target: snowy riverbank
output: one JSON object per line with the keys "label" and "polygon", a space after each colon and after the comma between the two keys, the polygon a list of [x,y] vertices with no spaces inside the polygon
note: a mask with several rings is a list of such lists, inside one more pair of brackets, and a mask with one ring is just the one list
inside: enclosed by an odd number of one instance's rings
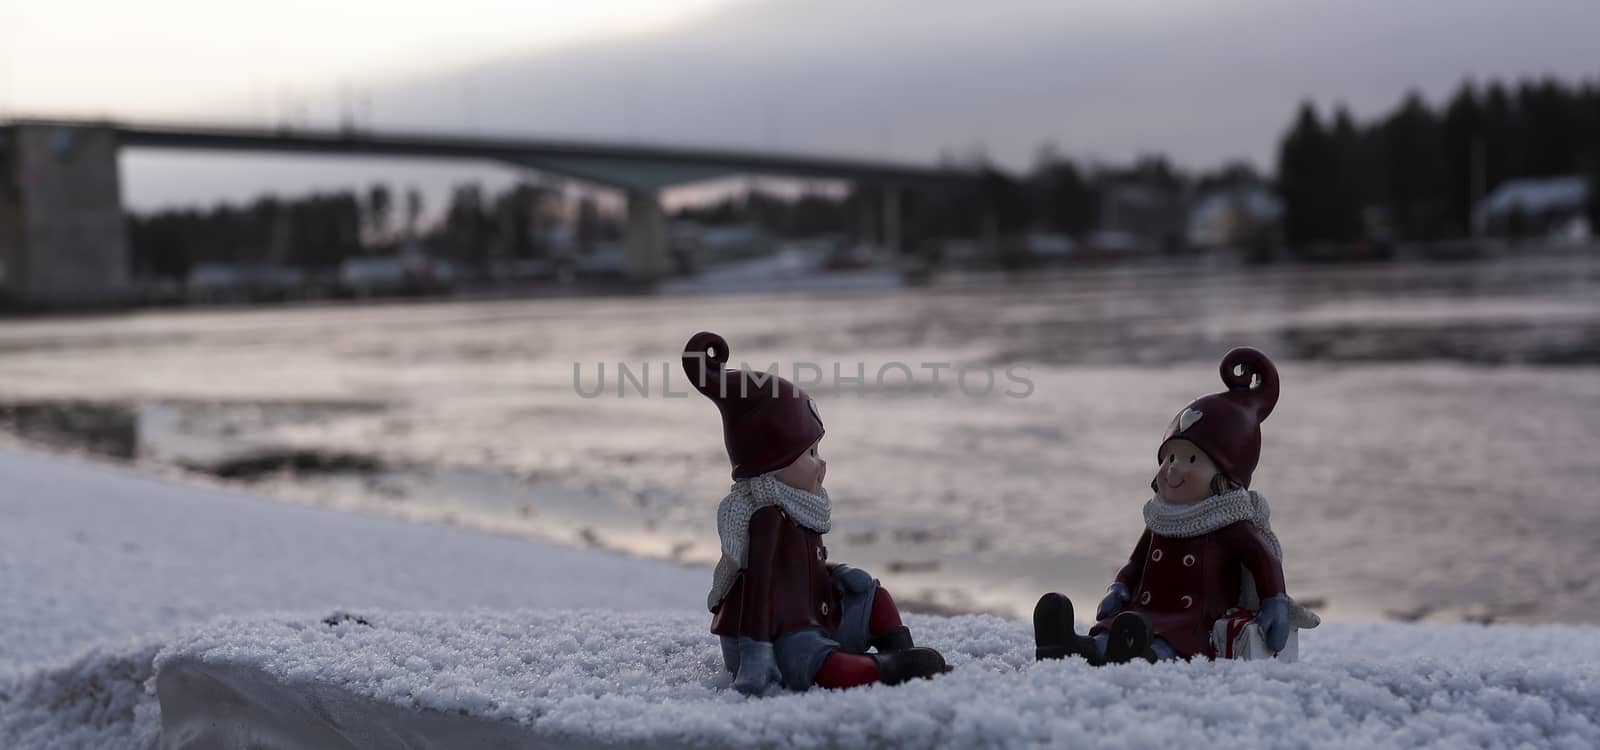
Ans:
{"label": "snowy riverbank", "polygon": [[275,611],[331,611],[356,607],[457,611],[472,607],[506,609],[595,607],[688,610],[702,600],[708,574],[703,570],[443,526],[317,509],[146,477],[118,468],[0,447],[0,732],[0,747],[104,747],[114,737],[124,746],[137,746],[130,723],[136,708],[154,716],[154,696],[145,696],[142,684],[156,650],[187,628],[220,616]]}
{"label": "snowy riverbank", "polygon": [[[1331,623],[1302,635],[1303,663],[1170,663],[1095,670],[1076,662],[1033,664],[1027,624],[988,617],[911,617],[920,641],[943,648],[957,671],[926,683],[747,700],[728,690],[701,611],[705,571],[451,528],[324,511],[165,482],[101,466],[1,448],[0,635],[0,747],[143,747],[158,739],[168,698],[180,699],[171,722],[226,709],[245,715],[286,695],[335,700],[349,728],[365,720],[401,728],[399,717],[450,718],[449,731],[491,731],[531,747],[551,743],[716,746],[734,745],[1075,746],[1161,747],[1174,743],[1252,747],[1595,747],[1600,734],[1600,628],[1577,626],[1494,626]],[[213,704],[156,677],[157,669],[238,686],[233,704]],[[337,610],[367,621],[323,621]]]}
{"label": "snowy riverbank", "polygon": [[[482,729],[456,738],[487,737],[508,721],[526,730],[520,746],[633,747],[1013,747],[1354,747],[1373,748],[1542,746],[1594,747],[1600,738],[1600,648],[1592,628],[1374,625],[1333,624],[1304,634],[1307,660],[1296,664],[1223,662],[1094,669],[1079,661],[1034,664],[1029,626],[986,616],[911,618],[922,642],[942,647],[957,671],[931,681],[843,692],[822,691],[749,701],[732,692],[699,614],[479,613],[460,615],[374,614],[366,626],[349,623],[336,627],[292,619],[219,623],[186,636],[163,651],[156,661],[162,672],[183,665],[208,676],[246,670],[264,678],[242,693],[243,713],[282,732],[285,721],[259,709],[309,686],[336,686],[362,706],[341,717],[344,730],[392,727],[384,707],[474,718]],[[207,715],[219,700],[197,691]],[[162,706],[168,706],[167,678],[162,674]],[[293,727],[304,733],[315,715]]]}
{"label": "snowy riverbank", "polygon": [[[1092,668],[1077,660],[1034,664],[1028,625],[986,616],[910,618],[923,641],[943,648],[957,671],[930,681],[849,691],[816,691],[750,700],[731,691],[699,613],[475,610],[452,615],[373,611],[329,626],[320,616],[275,615],[224,620],[191,630],[158,648],[149,643],[100,653],[28,683],[8,711],[25,719],[20,745],[66,735],[82,746],[139,746],[160,737],[163,747],[320,747],[790,747],[1351,747],[1374,748],[1538,747],[1593,748],[1600,738],[1600,640],[1590,627],[1358,624],[1334,623],[1304,636],[1305,660],[1297,664],[1226,662]],[[158,697],[144,693],[143,681],[156,685]]]}

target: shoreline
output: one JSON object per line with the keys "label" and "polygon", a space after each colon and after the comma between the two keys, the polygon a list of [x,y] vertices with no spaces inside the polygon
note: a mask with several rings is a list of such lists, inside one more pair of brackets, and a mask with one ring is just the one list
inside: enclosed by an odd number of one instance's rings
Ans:
{"label": "shoreline", "polygon": [[[239,493],[270,502],[373,519],[396,520],[423,526],[454,529],[512,540],[555,545],[569,549],[601,553],[631,560],[702,570],[708,583],[716,560],[708,557],[690,558],[668,552],[650,552],[650,548],[662,548],[662,543],[651,545],[613,543],[614,538],[593,532],[590,527],[579,527],[576,534],[549,533],[531,522],[522,523],[486,512],[476,513],[457,508],[412,504],[403,506],[319,499],[302,493],[274,491],[275,487],[220,478],[211,473],[168,463],[110,456],[84,448],[31,440],[0,428],[0,450],[12,450],[133,472],[152,479],[176,482],[198,490]],[[908,594],[896,600],[904,612],[947,616],[984,614],[1009,619],[1022,619],[1022,615],[1003,607],[986,608],[953,606]],[[702,597],[693,599],[691,605],[699,607]]]}
{"label": "shoreline", "polygon": [[[498,538],[599,553],[635,561],[677,566],[703,571],[708,580],[716,559],[706,556],[696,558],[678,554],[683,545],[656,540],[650,543],[616,543],[622,537],[598,533],[588,526],[568,526],[565,534],[549,532],[530,519],[519,521],[485,511],[476,512],[456,507],[354,501],[307,493],[292,480],[269,484],[220,478],[211,473],[158,461],[116,458],[78,447],[32,441],[0,428],[0,449],[9,449],[131,472],[154,479],[175,482],[199,490],[238,493],[268,502],[371,519],[396,520],[417,525],[489,535]],[[1496,618],[1452,614],[1425,607],[1408,612],[1376,608],[1352,611],[1348,606],[1332,610],[1321,597],[1304,600],[1328,622],[1362,623],[1366,622],[1495,624]],[[984,614],[1022,622],[1028,615],[1023,606],[1045,590],[1029,594],[1013,603],[988,606],[959,606],[933,598],[917,596],[915,588],[895,596],[905,612],[948,616]],[[1600,623],[1551,620],[1514,623],[1586,626]],[[872,570],[880,579],[897,577],[896,564],[883,571]],[[993,588],[993,581],[978,581],[968,585]],[[1358,600],[1358,596],[1341,596],[1342,601]],[[698,608],[699,598],[689,603]]]}

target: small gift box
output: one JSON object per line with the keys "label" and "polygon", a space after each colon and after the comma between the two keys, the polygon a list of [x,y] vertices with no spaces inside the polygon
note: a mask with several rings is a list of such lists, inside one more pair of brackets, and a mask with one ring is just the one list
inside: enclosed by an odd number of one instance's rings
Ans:
{"label": "small gift box", "polygon": [[1267,647],[1263,634],[1255,622],[1256,612],[1251,610],[1233,609],[1214,623],[1211,636],[1212,657],[1219,659],[1265,659],[1276,658],[1282,661],[1295,662],[1298,656],[1298,628],[1291,628],[1288,639],[1283,650],[1275,654]]}

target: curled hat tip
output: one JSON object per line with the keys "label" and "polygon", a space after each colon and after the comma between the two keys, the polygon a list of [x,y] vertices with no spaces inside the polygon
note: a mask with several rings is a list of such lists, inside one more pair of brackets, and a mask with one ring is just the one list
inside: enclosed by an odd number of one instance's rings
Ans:
{"label": "curled hat tip", "polygon": [[685,346],[684,355],[702,359],[720,371],[729,360],[729,354],[727,344],[723,337],[713,332],[702,331],[693,335]]}
{"label": "curled hat tip", "polygon": [[707,393],[706,389],[713,377],[720,374],[730,359],[727,343],[723,337],[713,332],[702,331],[691,336],[684,348],[682,361],[684,369],[694,386],[703,393]]}
{"label": "curled hat tip", "polygon": [[1257,403],[1257,421],[1264,421],[1273,410],[1279,397],[1279,374],[1273,362],[1261,351],[1251,347],[1238,347],[1229,351],[1223,358],[1220,369],[1222,379],[1230,392],[1248,392]]}

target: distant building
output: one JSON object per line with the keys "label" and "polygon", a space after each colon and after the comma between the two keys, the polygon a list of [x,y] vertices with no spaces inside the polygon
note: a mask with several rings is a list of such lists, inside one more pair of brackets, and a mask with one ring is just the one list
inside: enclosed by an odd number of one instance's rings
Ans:
{"label": "distant building", "polygon": [[190,267],[184,285],[185,295],[192,301],[212,303],[283,299],[290,298],[305,289],[310,278],[303,270],[281,266],[217,263],[201,263]]}
{"label": "distant building", "polygon": [[1240,184],[1210,190],[1200,195],[1189,213],[1186,237],[1189,245],[1199,248],[1246,248],[1274,242],[1283,212],[1283,203],[1268,186],[1261,184]]}
{"label": "distant building", "polygon": [[1590,237],[1593,229],[1588,223],[1587,208],[1590,186],[1582,175],[1514,179],[1501,184],[1475,207],[1474,218],[1485,235],[1506,237],[1536,237],[1585,241]]}
{"label": "distant building", "polygon": [[1185,216],[1183,195],[1179,191],[1137,181],[1128,180],[1109,183],[1104,187],[1101,200],[1101,215],[1097,234],[1119,238],[1119,247],[1114,248],[1091,242],[1101,252],[1155,253],[1177,249],[1183,244]]}
{"label": "distant building", "polygon": [[705,225],[697,222],[680,220],[672,223],[668,230],[668,247],[675,256],[682,256],[687,267],[696,268],[706,265],[767,255],[775,248],[776,240],[764,228],[752,223],[721,225]]}
{"label": "distant building", "polygon": [[1111,256],[1128,255],[1151,251],[1152,247],[1146,237],[1131,232],[1101,229],[1091,232],[1087,235],[1086,244],[1090,254],[1098,256]]}
{"label": "distant building", "polygon": [[1074,241],[1066,234],[1036,231],[1025,233],[1020,239],[1022,250],[1034,259],[1045,262],[1064,261],[1070,259],[1074,250]]}

